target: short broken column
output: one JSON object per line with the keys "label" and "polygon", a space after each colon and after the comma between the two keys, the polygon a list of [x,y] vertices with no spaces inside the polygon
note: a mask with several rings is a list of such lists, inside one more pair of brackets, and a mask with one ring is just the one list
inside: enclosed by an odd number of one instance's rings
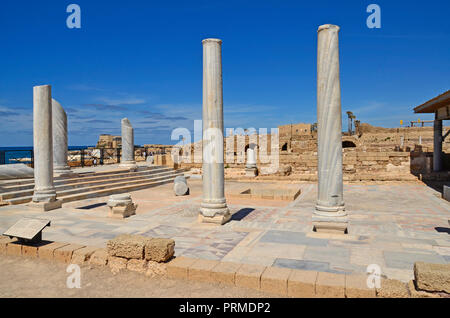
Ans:
{"label": "short broken column", "polygon": [[174,191],[176,196],[181,196],[189,194],[189,187],[188,187],[186,178],[182,175],[178,176],[174,179]]}
{"label": "short broken column", "polygon": [[51,85],[33,86],[33,130],[34,170],[34,193],[32,199],[32,203],[28,206],[44,211],[55,209],[61,207],[61,201],[56,199],[56,190],[53,181],[53,149],[52,126],[52,110]]}
{"label": "short broken column", "polygon": [[202,41],[203,47],[203,159],[202,167],[203,175],[203,199],[201,205],[199,217],[199,222],[222,224],[226,223],[231,217],[226,201],[224,193],[224,175],[223,112],[222,72],[221,53],[221,45],[222,41],[219,39],[206,39]]}
{"label": "short broken column", "polygon": [[246,176],[250,177],[254,177],[258,175],[258,172],[256,160],[256,145],[252,143],[251,143],[247,149],[247,157],[246,164],[245,168]]}
{"label": "short broken column", "polygon": [[135,161],[134,146],[134,130],[130,122],[127,118],[123,118],[121,122],[122,144],[122,153],[120,167],[128,168],[131,170],[136,170],[137,166]]}
{"label": "short broken column", "polygon": [[125,218],[136,214],[137,205],[133,203],[130,194],[118,194],[110,196],[107,202],[107,206],[110,208],[108,216],[115,218]]}
{"label": "short broken column", "polygon": [[339,69],[339,53],[338,38],[339,26],[327,24],[319,27],[318,32],[317,90],[318,138],[318,197],[312,220],[315,232],[332,232],[347,233],[347,227],[348,221],[343,199],[342,132],[342,122],[340,88]]}
{"label": "short broken column", "polygon": [[66,113],[60,104],[60,103],[53,99],[52,100],[52,124],[53,146],[53,168],[54,176],[59,176],[63,177],[74,176],[75,174],[71,172],[68,163],[68,146],[67,123],[67,117]]}

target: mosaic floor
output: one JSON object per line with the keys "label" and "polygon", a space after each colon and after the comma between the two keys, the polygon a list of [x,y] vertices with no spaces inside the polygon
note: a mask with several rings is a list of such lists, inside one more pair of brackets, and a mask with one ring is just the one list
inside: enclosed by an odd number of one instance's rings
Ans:
{"label": "mosaic floor", "polygon": [[[352,184],[344,186],[344,198],[350,218],[349,233],[346,237],[312,232],[311,218],[316,197],[317,186],[313,184],[297,184],[303,193],[293,202],[257,199],[226,199],[233,215],[231,221],[221,227],[197,223],[197,215],[201,200],[201,180],[189,179],[191,195],[182,197],[174,197],[171,184],[130,193],[138,206],[137,215],[123,220],[107,218],[106,198],[99,198],[66,204],[60,209],[44,213],[29,212],[25,206],[0,207],[0,231],[4,231],[23,216],[50,219],[53,224],[43,232],[43,239],[104,247],[108,240],[121,233],[140,234],[148,236],[173,238],[176,242],[176,255],[219,260],[341,273],[365,272],[368,264],[378,264],[386,277],[407,281],[413,277],[412,267],[415,260],[436,263],[450,263],[450,203],[439,198],[436,191],[420,183],[408,183],[369,185]],[[250,185],[242,182],[226,182],[227,192]]]}

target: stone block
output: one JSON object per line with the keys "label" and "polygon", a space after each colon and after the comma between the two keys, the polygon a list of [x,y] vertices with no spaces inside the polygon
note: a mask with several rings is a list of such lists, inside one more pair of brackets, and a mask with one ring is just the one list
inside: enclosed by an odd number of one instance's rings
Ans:
{"label": "stone block", "polygon": [[381,288],[376,291],[378,297],[387,298],[407,298],[409,297],[409,293],[406,284],[400,281],[392,279],[382,279],[380,285],[381,283]]}
{"label": "stone block", "polygon": [[38,248],[38,257],[43,259],[52,260],[53,260],[54,255],[54,251],[59,248],[60,248],[70,244],[68,243],[57,242],[53,242],[49,243]]}
{"label": "stone block", "polygon": [[141,273],[145,273],[146,272],[148,268],[147,261],[145,260],[130,259],[127,263],[127,268],[128,270]]}
{"label": "stone block", "polygon": [[136,235],[122,234],[113,239],[108,241],[107,246],[108,255],[112,256],[121,257],[129,259],[144,259],[144,249],[146,244],[153,239],[144,236]]}
{"label": "stone block", "polygon": [[235,285],[235,275],[241,264],[237,263],[229,262],[219,262],[211,271],[211,275],[212,281],[219,283],[231,285]]}
{"label": "stone block", "polygon": [[212,282],[211,271],[219,262],[220,261],[214,260],[198,259],[188,267],[188,280],[198,281],[203,282]]}
{"label": "stone block", "polygon": [[317,277],[316,286],[316,296],[322,298],[345,298],[345,275],[326,272],[319,272]]}
{"label": "stone block", "polygon": [[18,256],[22,255],[22,245],[18,240],[14,238],[13,240],[7,243],[6,248],[6,254],[9,255]]}
{"label": "stone block", "polygon": [[310,298],[315,297],[315,289],[318,272],[316,271],[296,270],[292,270],[292,271],[288,279],[288,296],[292,297],[301,298]]}
{"label": "stone block", "polygon": [[254,289],[260,289],[260,282],[262,274],[266,268],[265,266],[248,264],[242,264],[236,272],[235,281],[235,285],[239,287],[244,287]]}
{"label": "stone block", "polygon": [[408,286],[408,290],[412,298],[440,298],[439,294],[423,291],[417,290],[417,288],[414,281],[412,280],[411,279],[408,283],[407,288]]}
{"label": "stone block", "polygon": [[261,283],[260,281],[261,290],[270,293],[278,295],[287,296],[287,291],[288,279],[292,271],[291,269],[275,267],[267,267],[261,276]]}
{"label": "stone block", "polygon": [[95,247],[91,247],[87,246],[80,249],[78,249],[73,252],[72,257],[71,263],[81,265],[87,263],[94,252],[100,248]]}
{"label": "stone block", "polygon": [[91,256],[89,260],[89,264],[94,265],[104,266],[107,265],[108,261],[108,254],[107,249],[103,249],[97,249]]}
{"label": "stone block", "polygon": [[55,248],[53,258],[58,261],[66,263],[70,263],[72,258],[73,252],[82,248],[86,246],[75,244],[70,244],[56,249]]}
{"label": "stone block", "polygon": [[367,275],[363,274],[350,274],[345,276],[345,293],[347,298],[372,298],[376,297],[376,292],[375,288],[369,288],[367,285]]}
{"label": "stone block", "polygon": [[116,274],[117,273],[127,268],[127,265],[128,259],[120,257],[110,256],[108,256],[108,265],[110,268],[112,273]]}
{"label": "stone block", "polygon": [[167,273],[167,264],[165,263],[160,263],[152,261],[148,261],[147,269],[145,273],[145,275],[150,277],[159,276],[165,276]]}
{"label": "stone block", "polygon": [[433,292],[445,292],[450,294],[450,264],[436,264],[421,262],[415,262],[414,265],[414,271],[415,281],[418,289]]}
{"label": "stone block", "polygon": [[165,262],[172,258],[174,254],[175,241],[173,239],[159,238],[154,238],[146,242],[145,247],[145,259],[150,261],[161,262]]}
{"label": "stone block", "polygon": [[6,254],[6,250],[7,244],[13,242],[17,240],[18,239],[14,238],[10,239],[9,237],[5,236],[0,236],[0,254]]}
{"label": "stone block", "polygon": [[176,258],[170,261],[167,265],[167,275],[169,278],[180,279],[188,279],[188,268],[197,260],[195,259],[183,257],[176,257]]}

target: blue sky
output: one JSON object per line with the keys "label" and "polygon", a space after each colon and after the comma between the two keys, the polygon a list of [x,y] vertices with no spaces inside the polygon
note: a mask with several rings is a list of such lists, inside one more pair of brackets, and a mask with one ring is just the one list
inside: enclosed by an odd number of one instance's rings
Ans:
{"label": "blue sky", "polygon": [[[170,143],[171,129],[179,127],[193,128],[193,119],[201,119],[202,89],[202,39],[212,37],[222,38],[224,107],[225,127],[276,127],[283,124],[316,121],[316,82],[317,26],[329,23],[340,25],[340,43],[342,111],[352,110],[359,120],[378,126],[397,127],[400,120],[432,119],[432,116],[416,116],[411,109],[450,88],[450,1],[423,1],[251,1],[96,1],[92,0],[52,1],[9,1],[2,1],[0,18],[0,146],[32,146],[32,89],[34,85],[51,84],[53,97],[67,110],[69,125],[69,145],[94,145],[101,133],[120,134],[120,119],[127,116],[135,127],[135,143]],[[71,2],[81,6],[81,29],[69,29],[66,25],[66,8]],[[381,29],[368,29],[366,6],[376,2],[381,8]]]}

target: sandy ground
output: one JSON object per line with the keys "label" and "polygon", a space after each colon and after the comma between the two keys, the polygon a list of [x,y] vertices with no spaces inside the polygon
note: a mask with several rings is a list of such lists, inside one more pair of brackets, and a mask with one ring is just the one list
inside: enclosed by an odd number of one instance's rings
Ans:
{"label": "sandy ground", "polygon": [[113,297],[124,298],[128,297],[199,298],[203,297],[216,298],[274,297],[272,295],[248,289],[228,286],[162,278],[150,278],[142,274],[126,271],[113,275],[108,268],[81,266],[81,288],[68,288],[66,284],[67,279],[72,273],[66,273],[67,264],[52,262],[44,260],[1,255],[0,260],[0,297]]}

